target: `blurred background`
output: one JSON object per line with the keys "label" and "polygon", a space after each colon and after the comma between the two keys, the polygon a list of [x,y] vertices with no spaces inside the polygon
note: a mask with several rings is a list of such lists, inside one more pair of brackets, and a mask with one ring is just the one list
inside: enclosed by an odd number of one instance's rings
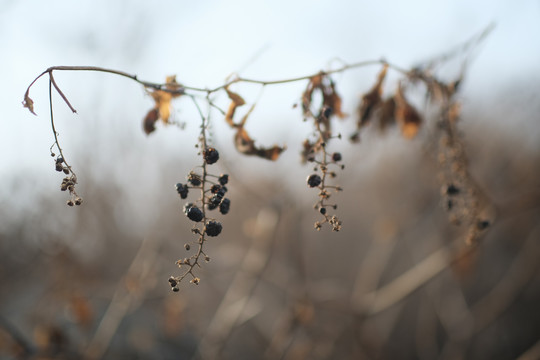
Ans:
{"label": "blurred background", "polygon": [[[117,359],[540,359],[540,87],[540,1],[376,1],[159,1],[4,1],[0,1],[1,122],[0,195],[0,359],[96,358]],[[469,157],[471,174],[497,210],[493,225],[476,247],[465,247],[461,230],[450,224],[441,202],[436,162],[425,148],[427,131],[411,142],[403,139],[396,130],[383,135],[368,128],[360,144],[334,140],[330,151],[341,151],[346,167],[335,181],[346,190],[335,197],[344,229],[338,233],[314,230],[316,193],[304,184],[312,166],[300,164],[301,141],[312,132],[309,123],[302,122],[297,104],[306,83],[296,83],[267,88],[241,84],[233,88],[249,102],[259,101],[246,127],[260,145],[286,144],[288,149],[277,162],[244,157],[232,147],[233,133],[217,115],[213,117],[212,140],[222,156],[214,171],[230,173],[231,212],[221,218],[225,231],[207,245],[211,261],[198,271],[201,285],[181,284],[180,293],[172,293],[166,279],[178,272],[175,261],[186,256],[183,244],[194,240],[174,187],[199,163],[196,147],[200,119],[189,98],[175,100],[173,119],[184,127],[159,126],[149,137],[142,132],[142,120],[154,102],[135,81],[107,74],[84,72],[55,72],[56,81],[79,113],[74,115],[57,96],[54,101],[56,125],[64,151],[79,178],[78,192],[86,199],[82,207],[66,207],[66,194],[58,190],[63,176],[55,171],[49,148],[54,141],[50,127],[47,80],[43,78],[31,89],[37,118],[20,105],[27,86],[40,72],[53,65],[95,65],[125,71],[147,81],[164,82],[167,75],[176,74],[178,82],[195,87],[219,87],[232,72],[264,81],[310,74],[348,62],[384,58],[404,69],[452,49],[492,24],[496,25],[487,39],[473,50],[461,92],[463,141]],[[354,131],[357,102],[372,85],[379,68],[367,67],[334,76],[349,119],[337,125],[345,135]],[[441,74],[446,81],[456,77],[459,64],[449,64]],[[384,91],[396,88],[397,75],[390,73]],[[223,95],[215,100],[225,108],[228,101]]]}

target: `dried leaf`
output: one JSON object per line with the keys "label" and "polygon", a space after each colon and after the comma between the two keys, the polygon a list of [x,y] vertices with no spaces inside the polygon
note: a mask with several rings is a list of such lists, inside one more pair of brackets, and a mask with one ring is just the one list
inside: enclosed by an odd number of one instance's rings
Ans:
{"label": "dried leaf", "polygon": [[154,100],[155,104],[155,109],[158,109],[158,116],[166,125],[169,121],[171,110],[171,100],[178,97],[182,95],[182,89],[180,84],[176,80],[176,76],[173,75],[166,78],[165,89],[167,90],[157,90],[153,89],[149,90],[150,94]]}
{"label": "dried leaf", "polygon": [[417,134],[422,120],[417,110],[413,106],[408,103],[403,94],[402,90],[401,85],[399,85],[395,97],[396,104],[396,108],[395,113],[396,121],[400,124],[403,136],[408,139],[414,138]]}
{"label": "dried leaf", "polygon": [[303,111],[306,116],[311,116],[311,111],[310,109],[312,100],[313,92],[317,89],[322,89],[323,75],[319,74],[310,79],[305,91],[302,95],[302,107]]}
{"label": "dried leaf", "polygon": [[155,131],[155,124],[156,122],[159,118],[159,109],[157,108],[152,108],[147,114],[143,122],[143,127],[144,131],[147,135]]}
{"label": "dried leaf", "polygon": [[37,115],[34,111],[34,104],[33,100],[29,97],[28,92],[25,95],[24,99],[23,104],[24,107],[29,109],[29,110],[32,114]]}
{"label": "dried leaf", "polygon": [[461,112],[461,104],[458,102],[453,102],[448,108],[448,117],[450,121],[454,123],[457,122],[460,116]]}
{"label": "dried leaf", "polygon": [[229,107],[225,116],[225,119],[228,125],[232,127],[237,127],[235,126],[233,118],[237,107],[241,106],[245,104],[245,100],[239,95],[225,88],[229,98],[233,101],[232,102]]}
{"label": "dried leaf", "polygon": [[270,160],[275,161],[279,156],[285,149],[285,147],[280,147],[276,145],[270,148],[259,148],[255,146],[255,142],[249,135],[243,126],[238,126],[237,132],[235,136],[235,145],[238,151],[246,155],[252,155],[264,158]]}
{"label": "dried leaf", "polygon": [[303,151],[302,149],[301,155],[302,163],[308,162],[309,161],[313,161],[315,158],[315,152],[314,150],[315,144],[312,144],[307,138],[303,143]]}
{"label": "dried leaf", "polygon": [[330,84],[325,90],[323,96],[323,101],[324,105],[332,109],[332,114],[337,116],[342,119],[348,116],[348,114],[342,112],[342,99],[337,93],[335,89],[335,83],[330,80]]}
{"label": "dried leaf", "polygon": [[170,117],[171,107],[172,94],[161,90],[156,90],[151,95],[154,100],[159,113],[159,117],[164,123],[168,123],[169,117]]}
{"label": "dried leaf", "polygon": [[385,131],[389,127],[395,124],[395,115],[396,103],[393,96],[383,101],[380,107],[379,116],[378,121],[379,119],[379,127],[381,131]]}
{"label": "dried leaf", "polygon": [[358,109],[359,115],[357,126],[359,129],[367,124],[376,108],[381,104],[382,88],[382,84],[385,78],[388,69],[388,65],[384,65],[382,69],[378,75],[377,81],[371,90],[362,97],[362,100]]}

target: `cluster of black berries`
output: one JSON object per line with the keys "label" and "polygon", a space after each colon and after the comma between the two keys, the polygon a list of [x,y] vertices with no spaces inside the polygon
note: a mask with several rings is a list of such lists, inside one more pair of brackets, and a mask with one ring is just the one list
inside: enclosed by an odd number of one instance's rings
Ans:
{"label": "cluster of black berries", "polygon": [[335,172],[329,170],[329,165],[338,165],[343,169],[344,165],[337,164],[342,161],[342,155],[338,152],[330,154],[324,153],[325,159],[314,168],[314,171],[322,171],[323,176],[316,173],[309,175],[306,180],[307,184],[310,188],[320,188],[319,197],[319,201],[314,206],[324,218],[322,221],[317,221],[315,224],[315,228],[319,231],[324,223],[329,223],[332,227],[333,232],[341,230],[341,222],[335,215],[331,216],[328,213],[328,207],[337,208],[337,204],[328,204],[327,201],[331,196],[329,189],[331,188],[337,191],[341,191],[343,189],[339,186],[334,186],[326,185],[323,181],[327,175],[333,178],[337,176]]}
{"label": "cluster of black berries", "polygon": [[[185,276],[192,275],[193,279],[189,282],[199,285],[200,279],[194,276],[192,271],[194,266],[199,264],[199,257],[204,255],[204,261],[210,261],[210,259],[203,251],[203,245],[206,240],[205,235],[209,237],[215,237],[221,234],[223,227],[221,223],[213,218],[207,216],[205,210],[213,210],[219,208],[220,214],[227,214],[230,210],[231,201],[225,197],[228,190],[226,186],[229,180],[229,174],[214,175],[207,172],[206,166],[216,163],[219,159],[219,153],[215,148],[207,147],[201,152],[204,160],[202,175],[192,170],[188,175],[186,183],[177,183],[175,186],[177,192],[182,199],[186,199],[191,189],[198,189],[202,194],[202,198],[195,202],[189,202],[184,205],[183,211],[187,218],[196,223],[201,224],[192,228],[192,232],[199,236],[198,244],[199,248],[198,253],[186,258],[181,259],[176,262],[179,267],[185,266],[189,268],[179,277],[170,277],[169,282],[173,291],[175,292],[179,291],[178,285]],[[187,242],[184,246],[186,251],[191,251],[191,245]]]}
{"label": "cluster of black berries", "polygon": [[226,186],[216,184],[211,187],[210,191],[213,195],[210,198],[207,207],[209,210],[213,210],[219,207],[220,213],[224,215],[228,213],[230,208],[230,199],[224,197],[227,191]]}
{"label": "cluster of black berries", "polygon": [[188,195],[189,189],[187,184],[177,183],[175,186],[176,190],[182,199],[186,199]]}

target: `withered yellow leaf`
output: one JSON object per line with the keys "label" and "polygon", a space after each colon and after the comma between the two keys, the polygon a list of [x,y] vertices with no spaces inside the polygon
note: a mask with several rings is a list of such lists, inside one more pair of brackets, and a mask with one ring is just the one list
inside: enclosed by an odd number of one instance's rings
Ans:
{"label": "withered yellow leaf", "polygon": [[158,109],[159,117],[164,123],[168,124],[171,112],[171,100],[178,97],[182,95],[181,86],[176,80],[176,75],[167,76],[165,86],[165,90],[157,89],[153,89],[149,90],[150,94],[155,102],[155,109]]}

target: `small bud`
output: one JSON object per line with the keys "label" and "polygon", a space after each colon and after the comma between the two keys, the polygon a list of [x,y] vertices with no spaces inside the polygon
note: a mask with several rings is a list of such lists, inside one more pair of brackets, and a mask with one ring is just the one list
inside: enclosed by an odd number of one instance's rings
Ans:
{"label": "small bud", "polygon": [[184,246],[186,251],[189,251],[191,247],[190,246],[190,245],[186,243]]}

